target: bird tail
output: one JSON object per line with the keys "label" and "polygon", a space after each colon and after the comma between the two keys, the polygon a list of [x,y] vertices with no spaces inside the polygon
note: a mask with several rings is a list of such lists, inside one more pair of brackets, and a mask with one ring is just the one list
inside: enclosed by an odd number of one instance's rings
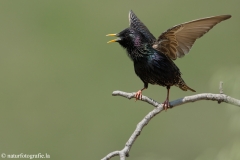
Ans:
{"label": "bird tail", "polygon": [[177,86],[184,91],[191,90],[189,91],[195,92],[196,92],[196,91],[188,86],[187,85],[183,80],[184,79],[181,79],[178,84]]}

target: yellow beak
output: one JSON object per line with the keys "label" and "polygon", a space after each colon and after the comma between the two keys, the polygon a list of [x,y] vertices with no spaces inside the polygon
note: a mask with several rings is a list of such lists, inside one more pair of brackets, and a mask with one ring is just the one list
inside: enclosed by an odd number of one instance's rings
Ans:
{"label": "yellow beak", "polygon": [[[114,39],[107,42],[108,43],[116,42],[121,40],[121,38],[119,37],[116,39]],[[108,34],[105,36],[117,36],[117,34]]]}
{"label": "yellow beak", "polygon": [[117,36],[117,34],[108,34],[105,36]]}

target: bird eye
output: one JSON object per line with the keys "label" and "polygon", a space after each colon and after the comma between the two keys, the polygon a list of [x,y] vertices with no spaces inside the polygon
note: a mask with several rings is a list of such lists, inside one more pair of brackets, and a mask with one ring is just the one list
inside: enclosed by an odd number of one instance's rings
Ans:
{"label": "bird eye", "polygon": [[133,36],[135,35],[130,33],[129,36],[131,37],[135,37]]}

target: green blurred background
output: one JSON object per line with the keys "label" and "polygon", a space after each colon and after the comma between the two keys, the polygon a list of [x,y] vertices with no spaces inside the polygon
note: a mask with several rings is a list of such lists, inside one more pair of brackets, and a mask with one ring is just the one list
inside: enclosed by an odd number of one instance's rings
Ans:
{"label": "green blurred background", "polygon": [[[111,96],[112,91],[117,90],[132,92],[142,88],[143,84],[134,72],[133,65],[122,48],[117,44],[106,44],[111,38],[104,36],[109,33],[117,33],[128,26],[128,13],[131,8],[136,14],[148,27],[156,37],[164,31],[174,25],[195,19],[210,16],[224,14],[232,14],[232,18],[221,23],[203,37],[196,42],[189,55],[174,62],[179,66],[187,84],[199,93],[219,93],[219,81],[224,81],[224,93],[239,99],[240,87],[240,51],[239,47],[240,25],[240,0],[200,0],[175,0],[161,1],[157,0],[143,1],[89,1],[85,0],[55,1],[42,0],[37,1],[15,0],[1,0],[0,5],[0,72],[1,76],[0,81],[0,153],[13,154],[23,153],[28,154],[49,153],[52,159],[60,160],[71,159],[82,159],[89,160],[100,159],[112,151],[122,149],[138,123],[154,107],[142,102]],[[240,107],[209,101],[200,101],[196,103],[190,103],[162,113],[153,119],[144,130],[132,148],[128,160],[206,160],[210,159],[219,160],[240,160]],[[144,94],[160,102],[164,101],[166,94],[166,88],[150,85]],[[170,99],[172,100],[194,94],[190,92],[184,92],[173,86]],[[115,156],[114,160],[120,159]]]}

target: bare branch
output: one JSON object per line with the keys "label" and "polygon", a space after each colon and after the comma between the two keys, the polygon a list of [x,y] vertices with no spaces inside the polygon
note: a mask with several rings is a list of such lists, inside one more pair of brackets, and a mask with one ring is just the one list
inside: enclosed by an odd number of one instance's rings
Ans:
{"label": "bare branch", "polygon": [[[190,96],[187,96],[170,102],[170,107],[173,108],[173,107],[181,105],[186,103],[199,101],[200,100],[209,100],[228,103],[236,106],[240,106],[240,100],[233,98],[224,94],[219,94],[205,93],[201,93],[203,94],[198,94]],[[130,99],[135,98],[135,93],[128,93],[120,91],[115,91],[111,94],[114,96],[121,96]],[[161,104],[150,98],[143,95],[141,101],[147,102],[155,107],[159,107]]]}
{"label": "bare branch", "polygon": [[[120,160],[125,160],[125,158],[129,156],[129,153],[132,146],[134,142],[140,134],[143,129],[148,123],[151,119],[162,111],[164,110],[163,105],[164,104],[159,103],[156,101],[148,97],[144,96],[143,95],[141,101],[147,102],[148,103],[155,107],[151,112],[150,112],[138,123],[136,128],[129,139],[126,143],[124,148],[120,151],[114,151],[108,154],[106,157],[102,158],[102,160],[108,160],[113,157],[118,155],[120,156]],[[224,94],[223,95],[222,84],[220,81],[220,94],[205,93],[188,96],[175,100],[170,102],[170,108],[171,108],[182,105],[186,103],[199,101],[202,100],[209,100],[216,101],[219,103],[223,102],[234,105],[240,107],[240,100],[231,97]],[[114,96],[121,96],[130,99],[135,98],[135,93],[128,93],[121,91],[115,91],[111,94]]]}

